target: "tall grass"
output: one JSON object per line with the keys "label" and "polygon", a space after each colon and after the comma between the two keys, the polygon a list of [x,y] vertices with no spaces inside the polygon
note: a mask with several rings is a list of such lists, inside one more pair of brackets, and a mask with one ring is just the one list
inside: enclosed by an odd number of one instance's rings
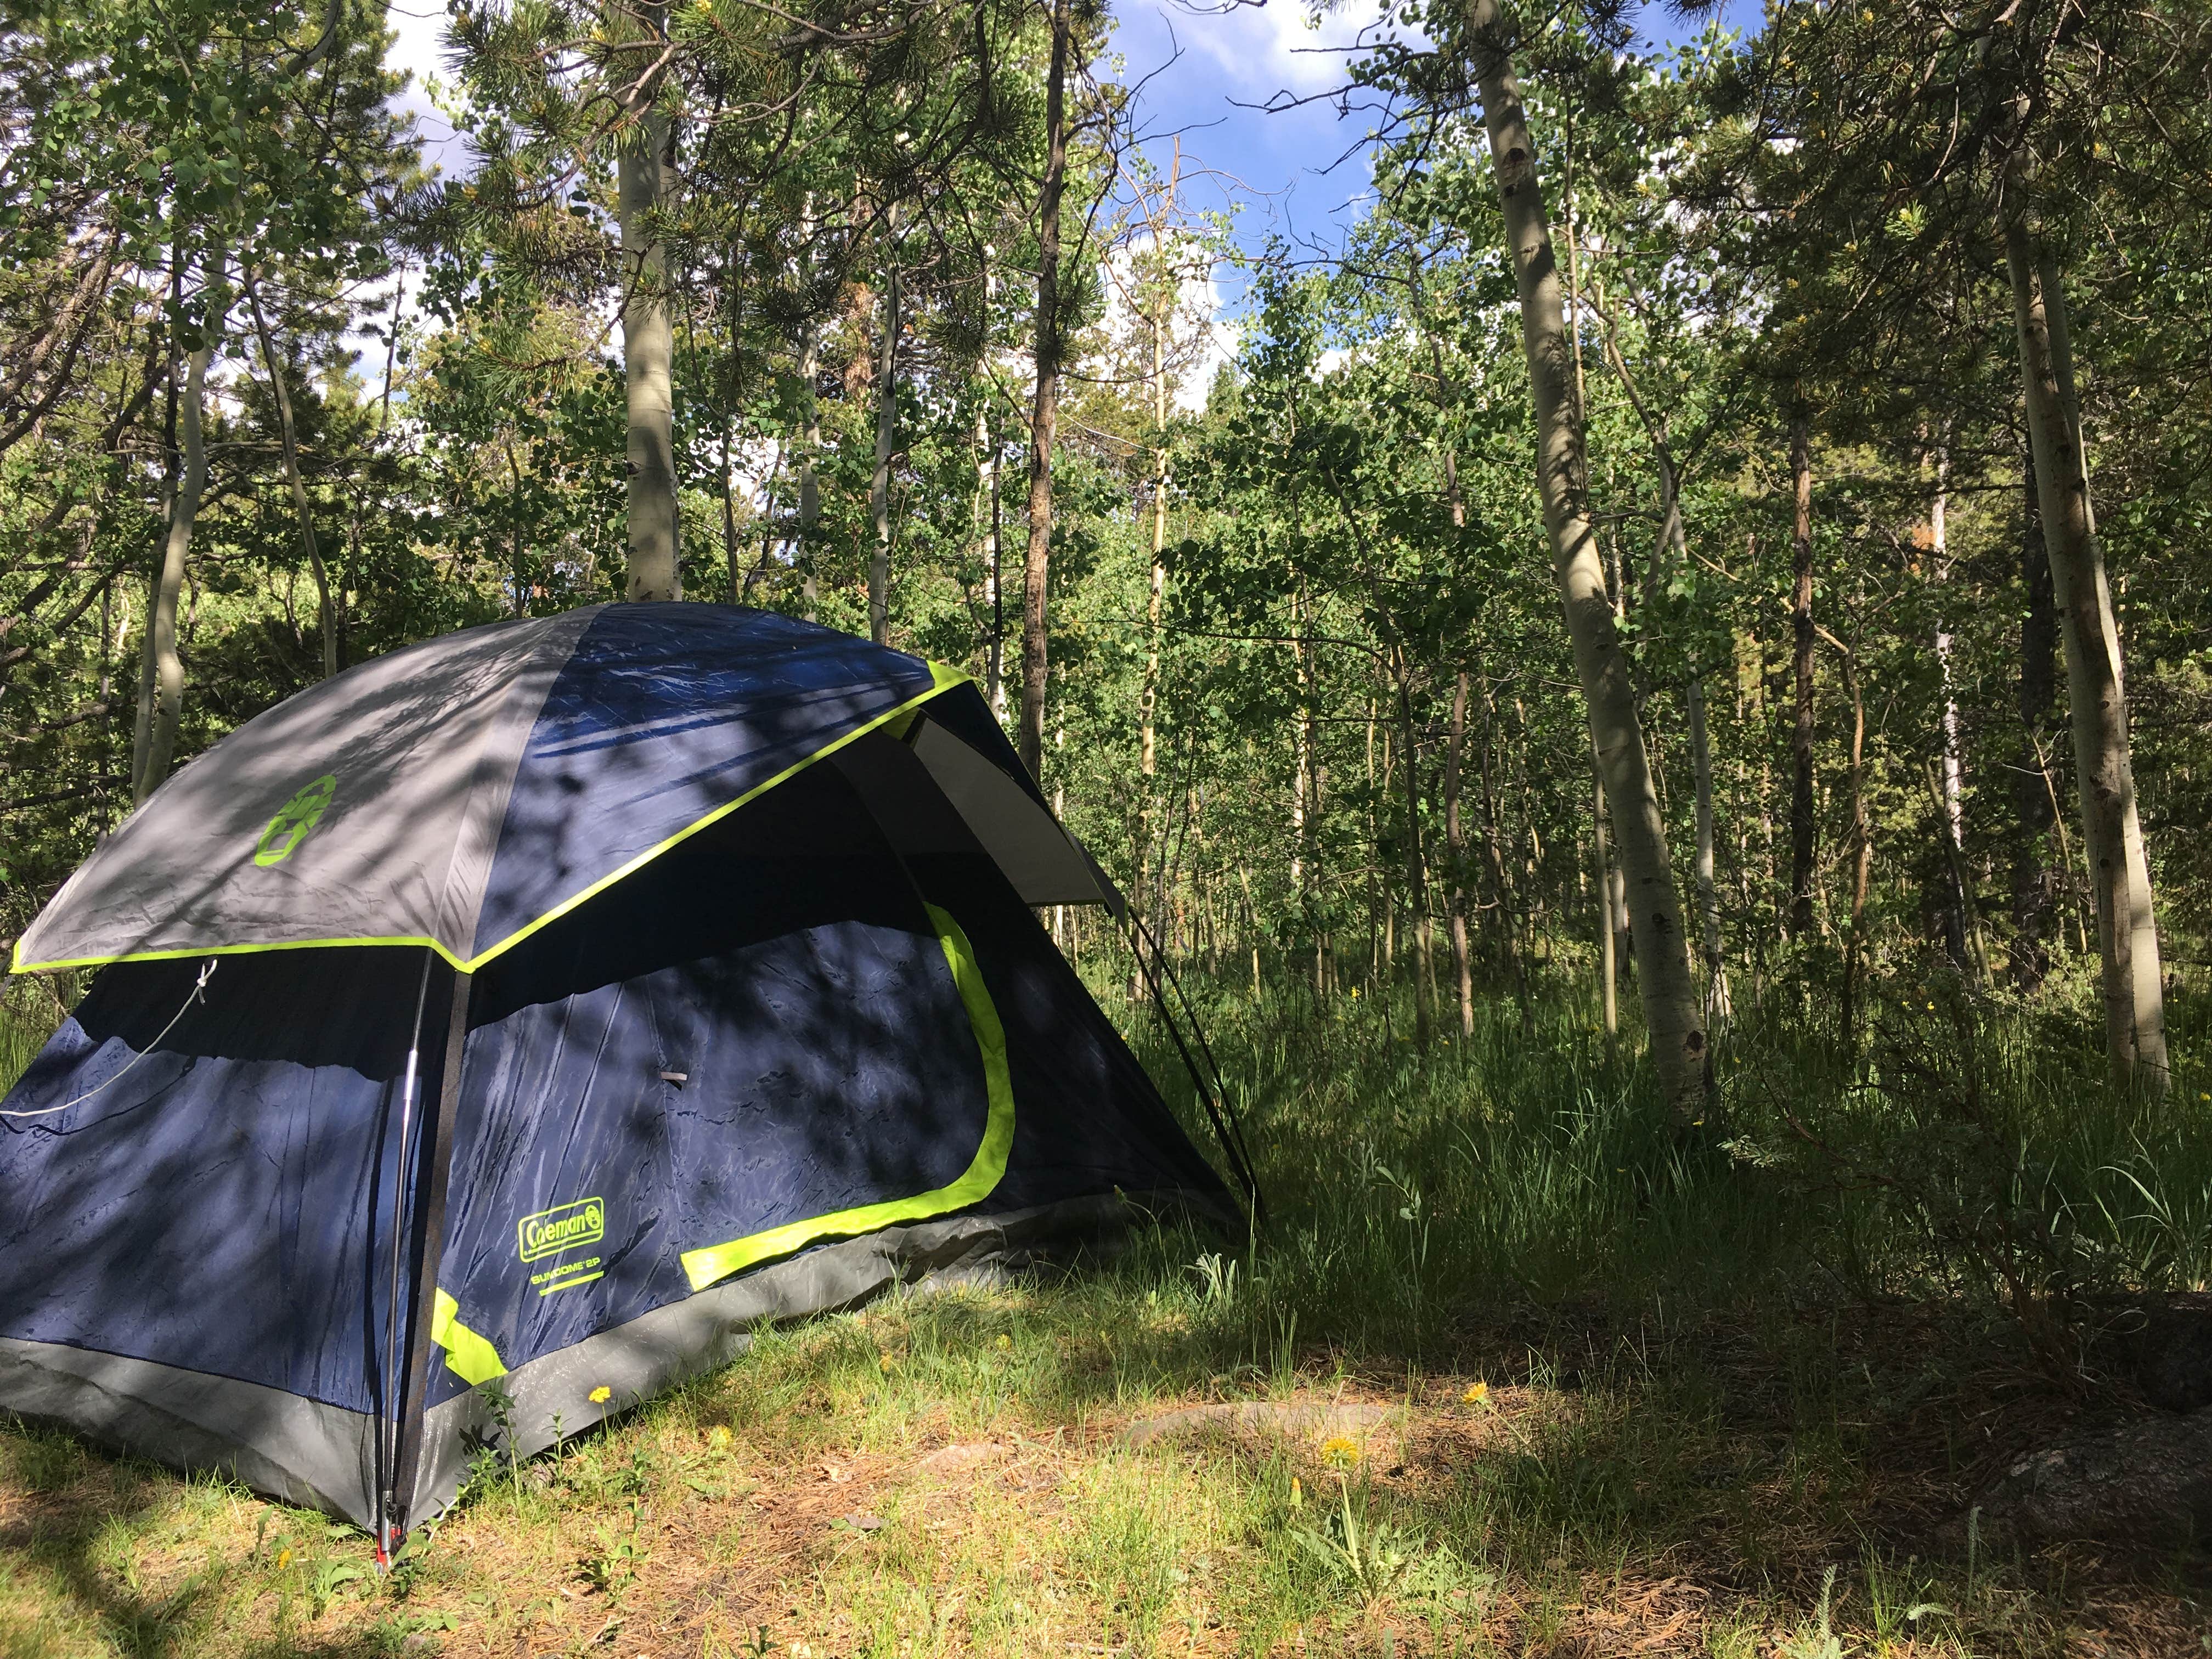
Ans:
{"label": "tall grass", "polygon": [[[1711,1310],[1810,1283],[2045,1320],[2089,1300],[2212,1284],[2212,1101],[2191,1046],[2164,1101],[2115,1094],[2075,1011],[1973,995],[1950,975],[1935,971],[1886,981],[1856,1055],[1843,1054],[1814,987],[1770,997],[1767,1012],[1735,1021],[1717,1047],[1717,1091],[1705,1115],[1684,1124],[1662,1103],[1632,1031],[1607,1045],[1584,986],[1559,981],[1534,998],[1527,1020],[1510,999],[1478,1003],[1474,1032],[1414,1051],[1407,994],[1316,1000],[1304,988],[1252,995],[1248,983],[1201,981],[1191,986],[1258,1164],[1273,1221],[1250,1267],[1265,1321],[1296,1318],[1304,1334],[1422,1355],[1470,1303],[1581,1301]],[[1189,1080],[1158,1017],[1098,985],[1203,1144]],[[2204,1020],[2185,997],[2174,1023],[2186,1031]]]}

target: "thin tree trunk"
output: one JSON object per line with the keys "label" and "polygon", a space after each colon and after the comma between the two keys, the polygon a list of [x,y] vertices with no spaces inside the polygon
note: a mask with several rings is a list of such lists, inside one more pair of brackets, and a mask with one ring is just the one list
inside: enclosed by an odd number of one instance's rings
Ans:
{"label": "thin tree trunk", "polygon": [[[1158,439],[1154,446],[1146,648],[1139,700],[1139,799],[1136,826],[1137,849],[1136,869],[1141,873],[1156,828],[1157,714],[1165,571],[1164,559],[1170,460],[1164,437],[1167,416],[1167,386],[1165,378],[1165,339],[1167,325],[1164,301],[1149,319],[1154,426]],[[1146,906],[1141,887],[1133,898],[1142,915]]]}
{"label": "thin tree trunk", "polygon": [[328,575],[313,530],[309,501],[299,466],[295,423],[287,380],[276,360],[252,271],[242,270],[242,281],[255,326],[258,343],[277,410],[283,465],[296,516],[298,534],[317,587],[323,678],[332,678],[339,670],[337,620]]}
{"label": "thin tree trunk", "polygon": [[2063,818],[2056,808],[2056,787],[2047,775],[2042,740],[2056,700],[2055,669],[2057,624],[2049,559],[2044,545],[2032,457],[2026,468],[2020,572],[2026,600],[2021,625],[2018,705],[2021,725],[2020,753],[2014,767],[2015,841],[2013,874],[2014,942],[2010,966],[2014,981],[2022,990],[2035,990],[2048,973],[2056,887],[2047,842],[2055,830],[2063,832]]}
{"label": "thin tree trunk", "polygon": [[1602,1030],[1609,1054],[1618,1036],[1618,966],[1614,913],[1614,897],[1607,829],[1609,812],[1601,775],[1593,782],[1594,860],[1601,918],[1599,934]]}
{"label": "thin tree trunk", "polygon": [[1793,584],[1791,610],[1793,632],[1794,721],[1792,739],[1791,869],[1788,930],[1791,939],[1802,939],[1814,930],[1816,817],[1814,747],[1815,733],[1814,587],[1810,514],[1811,489],[1808,422],[1801,415],[1791,422],[1790,462],[1793,486]]}
{"label": "thin tree trunk", "polygon": [[1434,976],[1419,817],[1419,763],[1408,680],[1409,665],[1403,645],[1398,647],[1395,666],[1402,747],[1406,839],[1405,862],[1408,890],[1408,925],[1415,943],[1416,1047],[1425,1051],[1432,1041],[1435,1024]]}
{"label": "thin tree trunk", "polygon": [[1462,811],[1462,782],[1467,707],[1469,695],[1469,675],[1463,668],[1456,675],[1451,710],[1444,784],[1447,848],[1450,880],[1450,939],[1462,1040],[1471,1038],[1474,1030],[1473,991],[1467,911],[1465,839]]}
{"label": "thin tree trunk", "polygon": [[[648,223],[664,199],[669,131],[667,118],[654,106],[658,76],[648,76],[623,91],[619,102],[635,124],[635,132],[617,159],[619,228],[624,292],[623,317],[627,425],[627,599],[632,602],[680,599],[679,525],[672,439],[672,333],[664,248]],[[665,35],[665,6],[649,0],[637,12],[655,37]]]}
{"label": "thin tree trunk", "polygon": [[1607,601],[1603,574],[1581,486],[1585,447],[1569,387],[1577,354],[1565,336],[1559,278],[1522,100],[1509,58],[1499,46],[1497,0],[1474,0],[1471,15],[1479,59],[1476,66],[1509,242],[1516,269],[1539,447],[1539,480],[1559,587],[1606,793],[1617,815],[1614,827],[1638,938],[1638,986],[1662,1091],[1685,1117],[1695,1109],[1710,1083],[1709,1055],[1666,839],[1626,660]]}
{"label": "thin tree trunk", "polygon": [[1859,978],[1864,972],[1867,945],[1865,915],[1871,864],[1871,832],[1865,797],[1863,757],[1865,724],[1864,707],[1854,653],[1845,648],[1842,653],[1844,685],[1851,704],[1853,722],[1850,760],[1850,780],[1854,872],[1842,1001],[1842,1034],[1844,1050],[1856,1066],[1856,1020]]}
{"label": "thin tree trunk", "polygon": [[[901,327],[901,281],[895,244],[890,255],[886,285],[882,342],[878,362],[878,390],[873,466],[869,501],[875,542],[868,569],[868,606],[871,640],[879,647],[888,643],[888,587],[891,534],[890,511],[890,475],[896,434],[896,344]],[[895,205],[887,220],[895,243],[897,219]]]}
{"label": "thin tree trunk", "polygon": [[1053,0],[1046,112],[1047,161],[1038,204],[1039,264],[1035,345],[1036,381],[1031,425],[1028,537],[1024,568],[1023,641],[1024,698],[1020,731],[1021,756],[1034,775],[1040,777],[1048,684],[1047,591],[1053,495],[1052,462],[1060,369],[1060,213],[1066,170],[1066,84],[1072,32],[1070,0]]}
{"label": "thin tree trunk", "polygon": [[803,611],[806,620],[816,619],[817,589],[812,541],[820,514],[820,491],[815,464],[822,444],[816,381],[818,368],[819,330],[810,322],[803,337],[799,362],[802,403],[803,446],[799,476],[799,562],[802,574]]}
{"label": "thin tree trunk", "polygon": [[197,514],[204,488],[207,471],[203,432],[204,388],[214,348],[211,339],[190,354],[185,389],[179,407],[183,454],[182,471],[166,533],[163,560],[148,616],[149,667],[143,713],[144,742],[133,759],[133,803],[144,801],[167,776],[180,715],[184,675],[177,645],[177,615]]}
{"label": "thin tree trunk", "polygon": [[1935,488],[1930,499],[1929,534],[1931,574],[1937,589],[1938,614],[1935,638],[1941,700],[1941,808],[1944,830],[1952,851],[1950,861],[1954,876],[1953,937],[1947,941],[1958,960],[1965,945],[1969,917],[1974,908],[1973,896],[1962,883],[1966,878],[1962,738],[1953,664],[1954,639],[1942,610],[1948,602],[1948,447],[1939,442],[1934,452]]}
{"label": "thin tree trunk", "polygon": [[2077,790],[2096,902],[2109,1064],[2116,1083],[2162,1095],[2168,1081],[2159,939],[2133,778],[2121,649],[2088,489],[2063,286],[2055,259],[2038,245],[2026,218],[2015,211],[2006,225],[2007,256],[2021,355],[2025,402],[2055,598],[2063,632]]}

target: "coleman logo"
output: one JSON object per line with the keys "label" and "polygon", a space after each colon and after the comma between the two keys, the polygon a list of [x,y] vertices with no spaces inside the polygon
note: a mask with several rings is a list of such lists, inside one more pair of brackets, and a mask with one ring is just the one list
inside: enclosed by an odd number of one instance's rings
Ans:
{"label": "coleman logo", "polygon": [[598,1243],[604,1238],[604,1206],[601,1198],[591,1197],[527,1216],[518,1223],[519,1254],[525,1263],[571,1249]]}
{"label": "coleman logo", "polygon": [[325,775],[302,786],[276,813],[257,842],[254,862],[265,868],[284,861],[313,832],[329,807],[337,781],[333,775]]}

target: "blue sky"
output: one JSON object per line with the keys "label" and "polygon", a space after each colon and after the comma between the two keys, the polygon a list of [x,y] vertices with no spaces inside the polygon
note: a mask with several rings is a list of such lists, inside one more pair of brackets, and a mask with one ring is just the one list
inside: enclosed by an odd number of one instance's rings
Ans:
{"label": "blue sky", "polygon": [[[1372,0],[1353,0],[1310,28],[1302,0],[1210,6],[1207,0],[1123,0],[1113,42],[1125,82],[1146,78],[1141,104],[1145,127],[1158,133],[1183,128],[1185,155],[1237,181],[1243,235],[1256,244],[1273,228],[1291,235],[1322,233],[1365,184],[1365,167],[1358,155],[1328,171],[1367,131],[1369,118],[1357,112],[1342,120],[1326,102],[1275,115],[1254,108],[1280,91],[1299,98],[1325,92],[1342,81],[1346,52],[1376,14]],[[447,13],[441,0],[392,0],[387,15],[398,36],[393,62],[414,73],[415,83],[399,101],[416,115],[434,159],[450,138],[450,128],[425,96],[424,78],[437,70]],[[1685,33],[1661,4],[1647,3],[1640,18],[1644,39],[1665,42]],[[1731,27],[1753,27],[1762,13],[1759,0],[1729,0],[1723,16]],[[1194,205],[1224,206],[1223,191],[1194,181]],[[462,165],[456,152],[443,159],[449,168]]]}

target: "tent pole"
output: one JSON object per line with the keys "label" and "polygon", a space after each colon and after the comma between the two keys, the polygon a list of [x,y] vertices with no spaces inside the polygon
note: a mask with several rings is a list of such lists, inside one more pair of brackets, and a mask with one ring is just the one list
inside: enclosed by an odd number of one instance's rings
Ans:
{"label": "tent pole", "polygon": [[445,1234],[445,1218],[454,1125],[458,1112],[472,982],[470,973],[455,970],[440,1085],[434,1099],[425,1097],[429,1158],[421,1177],[423,1200],[414,1218],[419,1244],[413,1313],[406,1333],[406,1380],[398,1414],[394,1476],[395,1512],[387,1522],[387,1535],[396,1531],[401,1538],[414,1518],[412,1511],[422,1450],[431,1343],[429,1334]]}
{"label": "tent pole", "polygon": [[392,1244],[381,1394],[391,1414],[391,1422],[378,1425],[380,1486],[376,1495],[376,1558],[380,1567],[387,1565],[386,1542],[392,1505],[391,1477],[397,1452],[397,1410],[394,1390],[398,1370],[397,1351],[405,1199],[423,1016],[433,954],[426,946],[414,1010],[401,1098],[400,1129],[393,1183],[391,1224]]}

